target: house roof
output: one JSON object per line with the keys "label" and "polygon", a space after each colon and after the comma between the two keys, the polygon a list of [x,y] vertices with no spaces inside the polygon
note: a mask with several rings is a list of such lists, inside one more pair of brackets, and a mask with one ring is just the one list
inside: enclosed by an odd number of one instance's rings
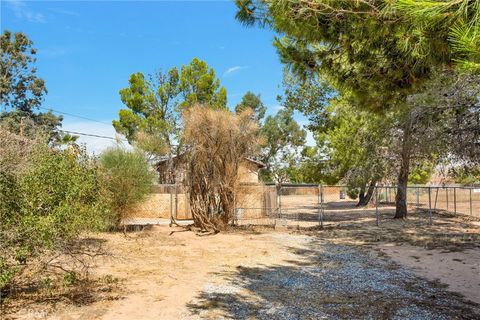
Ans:
{"label": "house roof", "polygon": [[[267,167],[266,166],[263,162],[249,158],[250,157],[244,157],[244,161],[245,160],[256,165],[259,169]],[[169,160],[169,157],[162,157],[157,163],[157,165],[163,164]],[[173,159],[176,159],[177,157],[178,156],[174,156]],[[181,156],[184,154],[182,153],[180,156]]]}

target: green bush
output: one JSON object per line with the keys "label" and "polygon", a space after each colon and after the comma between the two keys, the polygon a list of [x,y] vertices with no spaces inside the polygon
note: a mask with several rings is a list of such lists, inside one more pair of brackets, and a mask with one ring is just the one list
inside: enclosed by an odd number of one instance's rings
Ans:
{"label": "green bush", "polygon": [[44,142],[36,141],[20,144],[2,140],[0,144],[0,183],[0,222],[2,227],[0,231],[0,289],[6,287],[23,269],[31,260],[47,251],[63,251],[76,241],[83,232],[103,229],[110,218],[110,212],[106,202],[108,195],[97,160],[89,156],[82,149],[79,153],[68,150],[53,150]]}
{"label": "green bush", "polygon": [[111,194],[110,203],[111,209],[115,214],[115,225],[120,225],[122,219],[129,210],[136,204],[142,201],[151,192],[154,178],[154,174],[144,155],[139,151],[129,151],[116,147],[108,149],[102,153],[100,160],[106,176],[107,187]]}

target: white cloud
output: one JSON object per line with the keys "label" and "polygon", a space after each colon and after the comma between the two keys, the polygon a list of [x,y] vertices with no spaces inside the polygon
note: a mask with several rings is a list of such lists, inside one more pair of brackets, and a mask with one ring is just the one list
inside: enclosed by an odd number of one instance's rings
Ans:
{"label": "white cloud", "polygon": [[39,23],[46,23],[45,18],[43,14],[39,12],[36,12],[32,10],[28,7],[26,3],[20,0],[9,0],[8,2],[14,14],[17,18],[24,19],[30,22]]}
{"label": "white cloud", "polygon": [[[113,127],[106,124],[91,122],[86,122],[64,121],[62,127],[63,130],[82,133],[90,134],[114,138],[125,139],[122,137],[117,135],[115,130]],[[93,153],[97,155],[107,148],[111,147],[116,145],[116,141],[111,139],[102,138],[79,135],[77,142],[80,145],[85,145],[89,153]],[[130,145],[125,141],[121,141],[127,148]]]}
{"label": "white cloud", "polygon": [[234,66],[229,68],[224,72],[223,77],[228,76],[234,74],[240,71],[241,70],[248,68],[248,66]]}

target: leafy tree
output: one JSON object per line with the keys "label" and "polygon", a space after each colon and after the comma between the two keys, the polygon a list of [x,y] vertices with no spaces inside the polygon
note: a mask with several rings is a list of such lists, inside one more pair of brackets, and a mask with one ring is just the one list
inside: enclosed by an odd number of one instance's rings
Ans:
{"label": "leafy tree", "polygon": [[227,102],[227,92],[224,86],[220,86],[220,80],[216,76],[214,69],[208,66],[206,62],[194,57],[194,59],[187,65],[182,66],[180,78],[180,90],[184,101],[180,104],[184,107],[187,107],[199,104],[203,104],[215,109],[222,109],[226,108]]}
{"label": "leafy tree", "polygon": [[[396,10],[399,13],[407,17],[411,24],[412,32],[426,35],[440,31],[448,30],[448,36],[447,40],[451,53],[452,59],[462,67],[467,70],[480,70],[480,6],[477,1],[464,0],[456,1],[450,1],[432,0],[426,1],[404,0],[390,1],[390,5],[386,7],[384,11]],[[411,44],[411,46],[416,46],[419,44]]]}
{"label": "leafy tree", "polygon": [[[58,255],[69,255],[77,261],[82,263],[84,248],[78,246],[78,239],[82,233],[103,229],[109,220],[110,213],[106,205],[108,197],[96,160],[88,156],[83,148],[74,153],[69,150],[52,150],[43,139],[30,140],[1,130],[0,135],[0,205],[0,267],[0,291],[5,288],[18,277],[24,275],[23,281],[30,276],[21,273],[32,263],[43,263],[46,269],[51,263],[58,264],[63,258],[53,260],[46,253],[54,253]],[[42,261],[42,257],[48,257],[47,261]],[[59,265],[64,269],[71,266]],[[94,255],[96,251],[92,251],[87,254]],[[32,277],[39,277],[36,272]]]}
{"label": "leafy tree", "polygon": [[390,143],[389,134],[391,123],[388,117],[375,116],[365,111],[360,112],[346,101],[336,99],[328,109],[329,113],[327,129],[318,133],[318,143],[325,147],[330,170],[327,174],[329,181],[336,181],[343,180],[349,188],[351,193],[358,195],[359,201],[358,205],[367,205],[374,191],[374,186],[386,176],[389,167],[387,159],[386,149]]}
{"label": "leafy tree", "polygon": [[301,152],[298,158],[293,157],[292,161],[288,163],[288,165],[285,169],[288,180],[295,183],[315,183],[319,184],[327,181],[325,175],[327,172],[327,164],[325,155],[319,147],[305,146]]}
{"label": "leafy tree", "polygon": [[328,123],[328,108],[331,99],[337,96],[337,92],[319,75],[314,76],[303,79],[295,75],[286,68],[283,75],[283,97],[280,98],[287,109],[296,110],[307,116],[309,120],[308,128],[313,131],[325,130]]}
{"label": "leafy tree", "polygon": [[1,58],[0,99],[0,103],[2,107],[2,111],[6,111],[7,108],[29,113],[35,108],[41,105],[44,95],[47,91],[44,80],[36,76],[36,68],[33,66],[36,61],[36,49],[32,48],[33,42],[24,34],[19,32],[13,34],[9,31],[5,30],[0,37]]}
{"label": "leafy tree", "polygon": [[[392,154],[396,157],[394,162],[402,164],[399,171],[402,179],[408,180],[412,178],[410,171],[402,170],[402,168],[413,166],[414,174],[418,167],[429,163],[435,166],[440,161],[454,162],[464,162],[474,164],[480,163],[478,147],[480,143],[480,135],[478,131],[480,115],[480,76],[465,74],[456,74],[451,71],[436,72],[434,79],[424,84],[420,93],[408,96],[406,107],[397,111],[395,117],[395,125],[391,134],[394,139],[391,149]],[[405,203],[397,201],[397,207]]]}
{"label": "leafy tree", "polygon": [[422,161],[424,162],[420,162],[413,166],[410,172],[408,180],[410,184],[427,184],[430,180],[434,171],[434,163],[429,161]]}
{"label": "leafy tree", "polygon": [[293,111],[283,108],[276,115],[267,117],[261,129],[261,133],[265,138],[265,145],[262,149],[261,154],[261,160],[266,164],[266,168],[262,174],[264,180],[279,180],[281,175],[284,175],[284,170],[288,163],[292,161],[289,157],[294,156],[298,149],[305,144],[306,132],[293,118]]}
{"label": "leafy tree", "polygon": [[18,133],[31,138],[39,135],[43,135],[47,137],[48,141],[56,144],[60,144],[65,134],[61,133],[58,129],[62,124],[63,117],[55,115],[50,111],[46,112],[32,113],[25,112],[18,110],[7,112],[0,113],[0,123],[3,128],[11,132]]}
{"label": "leafy tree", "polygon": [[459,167],[454,167],[449,170],[449,175],[453,178],[456,183],[467,184],[465,185],[479,184],[480,182],[480,166],[461,166]]}
{"label": "leafy tree", "polygon": [[34,109],[40,107],[47,92],[45,85],[45,81],[36,75],[37,70],[34,65],[36,61],[36,48],[34,50],[32,41],[24,34],[19,32],[13,34],[9,31],[4,31],[0,38],[1,55],[0,74],[0,103],[1,109],[0,118],[0,122],[4,128],[16,133],[21,133],[26,136],[33,137],[39,133],[47,135],[50,141],[56,142],[62,138],[63,134],[57,130],[61,125],[63,118],[55,115],[51,112],[41,113],[35,113]]}
{"label": "leafy tree", "polygon": [[178,128],[179,116],[177,112],[177,108],[179,101],[178,97],[180,90],[180,77],[177,69],[173,68],[164,73],[160,71],[148,79],[141,73],[136,73],[131,75],[129,81],[129,87],[120,90],[120,95],[122,102],[129,108],[119,110],[119,120],[114,120],[113,125],[116,131],[124,135],[130,143],[137,143],[139,147],[154,155],[162,155],[175,152],[173,145],[178,136]]}
{"label": "leafy tree", "polygon": [[105,172],[107,189],[110,191],[110,207],[115,216],[113,223],[115,226],[119,226],[122,220],[134,206],[145,198],[151,191],[153,186],[154,174],[145,158],[143,154],[138,151],[128,151],[118,147],[114,147],[106,150],[101,154],[100,161]]}
{"label": "leafy tree", "polygon": [[[389,5],[397,1],[379,1],[321,0],[313,2],[304,2],[284,0],[237,0],[238,11],[237,18],[248,26],[257,23],[263,26],[268,26],[285,36],[280,39],[276,39],[274,43],[278,50],[282,61],[288,65],[294,72],[304,78],[315,76],[320,74],[343,96],[353,101],[355,106],[373,111],[397,109],[408,115],[407,97],[420,91],[422,83],[431,78],[436,68],[453,63],[455,51],[450,42],[452,22],[462,24],[459,15],[452,16],[453,20],[447,19],[438,20],[429,28],[421,28],[412,24],[412,16],[406,14],[401,10],[395,10]],[[406,189],[408,180],[410,160],[411,121],[404,118],[402,130],[402,155],[400,159],[396,205],[396,217],[403,218],[407,216]],[[476,23],[478,7],[475,1],[456,1],[454,7],[467,13],[467,24]],[[476,43],[472,33],[463,32],[467,37],[463,44],[471,40]],[[476,57],[468,54],[461,58],[473,58],[475,63]],[[424,1],[422,5],[428,6],[430,2],[440,1]],[[413,8],[418,12],[423,8]]]}
{"label": "leafy tree", "polygon": [[130,143],[134,144],[154,157],[163,156],[172,157],[182,152],[181,125],[181,114],[188,106],[198,103],[208,105],[214,108],[226,108],[226,91],[224,87],[220,87],[219,80],[215,76],[215,72],[204,61],[194,58],[188,65],[182,66],[180,72],[174,67],[164,73],[160,71],[146,78],[142,73],[131,74],[129,81],[129,87],[120,90],[120,98],[127,108],[119,110],[119,120],[114,120],[113,125],[117,132],[124,135]]}
{"label": "leafy tree", "polygon": [[247,109],[251,109],[253,112],[253,116],[255,121],[259,122],[263,119],[265,114],[266,108],[260,98],[260,95],[256,95],[252,92],[248,91],[242,98],[241,102],[235,107],[235,113],[239,114]]}

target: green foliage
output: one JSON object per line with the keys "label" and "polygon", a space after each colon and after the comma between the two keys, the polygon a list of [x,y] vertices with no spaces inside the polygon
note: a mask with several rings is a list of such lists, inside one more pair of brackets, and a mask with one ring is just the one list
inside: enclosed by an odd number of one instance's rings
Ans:
{"label": "green foliage", "polygon": [[183,108],[199,104],[207,105],[214,109],[222,109],[226,108],[227,102],[227,92],[224,86],[220,86],[220,80],[216,76],[214,69],[208,66],[206,62],[195,57],[189,64],[181,67],[180,84],[180,90],[184,100],[181,104]]}
{"label": "green foliage", "polygon": [[259,122],[263,119],[265,114],[266,108],[260,98],[260,95],[256,95],[252,92],[248,91],[242,98],[241,102],[235,107],[235,112],[238,114],[246,110],[247,109],[251,109],[253,112],[254,120]]}
{"label": "green foliage", "polygon": [[265,144],[261,152],[261,159],[267,166],[261,176],[264,181],[272,181],[285,180],[280,176],[285,176],[285,167],[295,159],[291,159],[296,153],[305,143],[306,135],[306,131],[300,127],[293,117],[293,111],[282,108],[276,115],[267,117],[261,129],[261,133],[265,138]]}
{"label": "green foliage", "polygon": [[296,163],[290,163],[287,172],[290,181],[296,183],[315,183],[320,184],[326,182],[325,174],[327,171],[325,157],[322,153],[318,147],[305,146],[302,151],[300,158]]}
{"label": "green foliage", "polygon": [[463,184],[468,185],[479,184],[480,182],[480,166],[478,165],[476,166],[468,166],[464,167],[452,168],[449,173],[454,179],[455,183]]}
{"label": "green foliage", "polygon": [[[396,107],[396,101],[402,101],[409,93],[414,92],[418,83],[429,78],[433,66],[440,65],[449,61],[449,57],[443,45],[447,41],[448,33],[439,31],[426,36],[411,32],[410,27],[405,18],[392,12],[388,14],[381,12],[387,1],[380,1],[320,0],[313,3],[284,0],[237,0],[238,12],[245,12],[237,17],[241,19],[247,14],[256,18],[254,20],[267,25],[285,36],[275,40],[275,45],[283,62],[291,68],[294,73],[306,78],[321,74],[340,94],[352,98],[358,107],[373,110],[379,110]],[[421,50],[405,50],[406,42],[411,43],[422,43]],[[250,23],[248,19],[242,22]]]}
{"label": "green foliage", "polygon": [[34,109],[40,107],[45,95],[47,91],[44,80],[36,76],[36,51],[32,46],[33,44],[24,33],[12,33],[8,31],[4,31],[0,38],[1,55],[0,80],[0,124],[11,132],[20,133],[25,136],[32,138],[40,135],[44,135],[48,138],[49,142],[59,143],[64,135],[57,130],[61,125],[63,118],[55,115],[51,112],[41,113],[35,113]]}
{"label": "green foliage", "polygon": [[78,282],[78,276],[74,271],[70,271],[64,274],[63,281],[64,286],[72,286]]}
{"label": "green foliage", "polygon": [[430,78],[435,68],[451,64],[455,61],[459,61],[464,65],[478,70],[480,6],[477,1],[462,0],[453,2],[437,0],[425,1],[402,0],[364,1],[336,0],[322,0],[311,2],[283,0],[235,0],[238,8],[237,18],[243,23],[250,25],[257,23],[262,26],[268,26],[284,36],[274,41],[282,60],[297,74],[307,77],[315,76],[319,73],[343,95],[353,98],[357,107],[375,110],[396,107],[398,101],[403,101],[407,95],[418,91],[418,85]]}
{"label": "green foliage", "polygon": [[328,124],[326,120],[328,117],[328,108],[331,99],[337,96],[336,92],[324,79],[319,76],[314,76],[303,79],[300,78],[291,73],[288,69],[285,68],[283,78],[283,97],[279,97],[286,109],[296,110],[307,116],[310,122],[308,128],[313,131],[320,130],[324,130]]}
{"label": "green foliage", "polygon": [[106,213],[108,211],[104,203],[104,191],[99,176],[97,163],[83,151],[78,155],[69,151],[53,151],[44,147],[38,147],[31,156],[32,164],[21,177],[20,184],[20,189],[23,200],[21,211],[26,230],[33,230],[29,237],[40,243],[32,243],[33,247],[48,247],[53,248],[57,243],[59,237],[64,241],[74,240],[80,232],[88,230],[101,230],[104,226]]}
{"label": "green foliage", "polygon": [[107,193],[103,185],[97,162],[82,150],[78,153],[50,149],[44,141],[30,141],[22,139],[17,140],[8,136],[0,140],[0,197],[2,204],[0,208],[0,222],[2,226],[0,230],[0,264],[2,264],[0,288],[7,286],[29,261],[49,250],[66,250],[83,232],[103,229],[109,220],[109,211],[106,205]]}
{"label": "green foliage", "polygon": [[[216,78],[214,70],[204,61],[195,58],[187,65],[182,66],[180,72],[174,67],[164,73],[160,71],[146,78],[141,72],[130,75],[129,86],[120,90],[120,96],[122,101],[127,108],[119,110],[119,120],[114,120],[113,125],[117,132],[125,136],[129,142],[153,156],[161,156],[180,153],[182,144],[180,131],[182,112],[190,106],[197,104],[203,104],[215,109],[226,109],[227,98],[226,89],[220,86],[220,80]],[[174,142],[178,143],[175,147]]]}
{"label": "green foliage", "polygon": [[411,184],[427,184],[430,180],[434,172],[434,166],[432,162],[423,161],[418,163],[411,168],[409,175],[408,182]]}
{"label": "green foliage", "polygon": [[22,131],[24,136],[31,138],[41,135],[46,137],[50,143],[51,142],[61,144],[62,139],[66,135],[61,133],[57,130],[61,125],[63,118],[62,116],[57,116],[51,112],[39,113],[27,112],[16,110],[13,111],[0,113],[0,122],[1,126],[11,132],[18,133]]}
{"label": "green foliage", "polygon": [[115,213],[114,222],[117,227],[128,210],[141,201],[151,192],[153,184],[154,174],[144,155],[138,151],[129,151],[116,147],[105,150],[101,155],[100,159],[104,172],[105,170],[107,188],[110,192],[110,204],[112,211]]}
{"label": "green foliage", "polygon": [[[122,102],[129,108],[119,110],[119,120],[114,120],[113,125],[116,131],[124,135],[130,143],[138,142],[146,151],[155,154],[162,154],[168,151],[171,147],[171,142],[177,133],[176,128],[177,116],[175,109],[178,102],[176,97],[179,93],[179,75],[176,68],[172,68],[166,73],[158,72],[153,76],[148,79],[141,73],[132,74],[129,80],[129,87],[120,90],[120,95]],[[142,134],[149,137],[147,143],[141,139]]]}
{"label": "green foliage", "polygon": [[[480,3],[476,1],[465,0],[455,1],[431,0],[426,1],[404,0],[391,1],[391,5],[386,7],[385,11],[394,10],[406,16],[411,23],[412,32],[416,32],[425,35],[442,30],[442,32],[448,31],[448,46],[450,47],[452,59],[457,62],[459,66],[467,70],[480,70]],[[414,46],[418,46],[418,44],[410,44],[410,47]]]}
{"label": "green foliage", "polygon": [[44,81],[36,76],[36,68],[32,66],[36,61],[36,50],[32,47],[33,43],[26,35],[20,32],[12,34],[10,31],[5,30],[0,37],[1,60],[0,97],[0,103],[3,112],[9,108],[27,113],[31,113],[32,109],[39,106],[43,100],[43,95],[47,92]]}
{"label": "green foliage", "polygon": [[388,163],[386,160],[385,148],[390,143],[388,133],[391,123],[389,117],[385,117],[376,116],[364,111],[359,112],[345,100],[335,100],[328,109],[329,113],[327,129],[323,132],[319,132],[317,139],[318,144],[325,147],[328,157],[328,163],[330,171],[326,175],[327,180],[338,182],[340,180],[344,180],[348,186],[361,188],[371,183],[375,183],[383,179],[387,171]]}

